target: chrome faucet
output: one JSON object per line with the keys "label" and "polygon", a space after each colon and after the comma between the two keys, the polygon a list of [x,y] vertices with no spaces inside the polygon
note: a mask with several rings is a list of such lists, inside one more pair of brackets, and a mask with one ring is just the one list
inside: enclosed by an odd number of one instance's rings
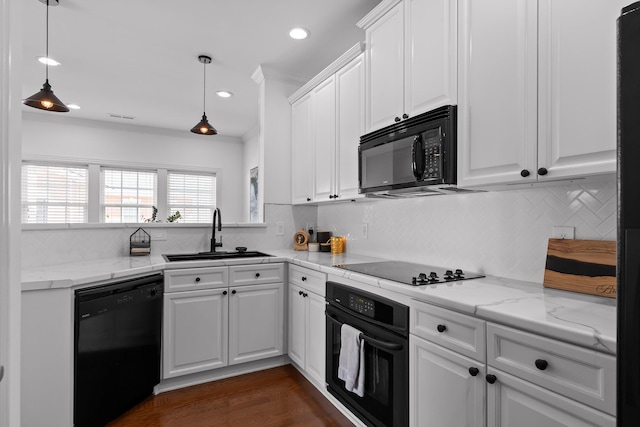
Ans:
{"label": "chrome faucet", "polygon": [[219,233],[222,230],[221,213],[219,208],[216,208],[213,214],[213,223],[212,232],[211,245],[210,252],[215,252],[216,247],[222,247],[223,245],[222,240],[222,236],[220,236],[220,242],[216,242],[216,219],[217,221],[217,226]]}

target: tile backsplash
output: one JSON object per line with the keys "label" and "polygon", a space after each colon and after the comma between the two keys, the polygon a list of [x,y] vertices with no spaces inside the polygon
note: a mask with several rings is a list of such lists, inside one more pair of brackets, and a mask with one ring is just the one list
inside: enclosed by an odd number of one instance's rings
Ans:
{"label": "tile backsplash", "polygon": [[[261,250],[293,248],[293,232],[309,224],[316,225],[316,230],[329,230],[334,234],[347,236],[347,252],[383,258],[464,269],[520,280],[542,282],[548,240],[554,226],[574,226],[576,239],[616,240],[616,189],[615,178],[604,181],[580,185],[573,185],[395,200],[371,200],[315,206],[297,206],[270,204],[265,206],[265,227],[225,226],[222,232],[225,250],[241,246]],[[128,238],[138,225],[128,227],[106,228],[29,229],[22,231],[22,261],[25,268],[128,255]],[[191,252],[207,250],[210,239],[210,227],[163,227],[155,225],[147,231],[166,231],[167,240],[152,241],[152,254]],[[276,222],[284,222],[284,234],[278,237]],[[362,238],[362,224],[367,224],[368,238]]]}
{"label": "tile backsplash", "polygon": [[[318,211],[318,229],[348,236],[347,251],[397,260],[459,268],[520,280],[542,282],[546,258],[547,241],[552,235],[552,226],[574,226],[576,239],[615,240],[617,203],[615,178],[611,178],[604,181],[587,184],[416,198],[400,200],[382,200],[319,206]],[[362,237],[362,224],[367,224],[368,232],[367,240]]]}

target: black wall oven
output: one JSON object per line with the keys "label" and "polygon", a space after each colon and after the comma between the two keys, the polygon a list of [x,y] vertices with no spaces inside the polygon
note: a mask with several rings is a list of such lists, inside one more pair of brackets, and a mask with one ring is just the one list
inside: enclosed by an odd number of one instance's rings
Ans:
{"label": "black wall oven", "polygon": [[[399,427],[408,426],[408,331],[409,311],[408,307],[391,300],[334,282],[327,282],[326,289],[327,308],[326,313],[326,376],[328,391],[369,426],[383,427]],[[364,342],[365,375],[363,398],[346,390],[344,381],[338,378],[338,370],[341,345],[341,329],[343,324],[347,324],[361,331],[360,337]]]}

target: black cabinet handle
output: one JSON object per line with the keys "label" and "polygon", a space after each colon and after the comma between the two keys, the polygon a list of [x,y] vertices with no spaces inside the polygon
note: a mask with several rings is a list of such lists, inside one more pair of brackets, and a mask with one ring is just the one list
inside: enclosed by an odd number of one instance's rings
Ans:
{"label": "black cabinet handle", "polygon": [[470,367],[469,370],[469,374],[474,377],[478,375],[479,371],[479,369],[475,367]]}
{"label": "black cabinet handle", "polygon": [[535,366],[540,370],[546,370],[548,366],[548,362],[545,360],[541,359],[537,359],[536,361],[535,359]]}
{"label": "black cabinet handle", "polygon": [[307,279],[307,277],[306,276],[302,276],[301,280],[304,281],[308,280]]}
{"label": "black cabinet handle", "polygon": [[231,294],[232,292],[232,294],[236,294],[237,291],[236,290],[232,290]]}
{"label": "black cabinet handle", "polygon": [[407,119],[409,117],[405,112],[402,116],[403,119]]}
{"label": "black cabinet handle", "polygon": [[485,378],[486,378],[486,380],[489,384],[493,384],[497,381],[497,377],[495,375],[491,374],[487,374]]}
{"label": "black cabinet handle", "polygon": [[334,199],[340,198],[339,197],[339,195],[335,194],[334,195]]}
{"label": "black cabinet handle", "polygon": [[310,202],[308,201],[311,201],[311,198],[307,197],[306,200],[306,201]]}
{"label": "black cabinet handle", "polygon": [[299,291],[299,295],[303,295],[303,291]]}
{"label": "black cabinet handle", "polygon": [[395,117],[394,120],[395,122],[399,122],[402,120],[398,117]]}
{"label": "black cabinet handle", "polygon": [[200,277],[196,277],[195,280],[195,282],[200,282],[201,280],[201,278]]}
{"label": "black cabinet handle", "polygon": [[223,291],[222,295],[226,295],[225,296],[229,293],[226,291],[227,290]]}
{"label": "black cabinet handle", "polygon": [[526,177],[530,176],[530,174],[529,170],[525,169],[523,169],[520,173],[520,174],[522,177]]}
{"label": "black cabinet handle", "polygon": [[547,174],[548,172],[548,170],[546,168],[542,167],[540,168],[539,168],[537,172],[538,172],[538,174],[542,176]]}
{"label": "black cabinet handle", "polygon": [[303,297],[308,297],[308,294],[307,293],[303,293]]}
{"label": "black cabinet handle", "polygon": [[260,273],[258,272],[259,273],[255,273],[255,277],[258,278],[260,277]]}
{"label": "black cabinet handle", "polygon": [[440,324],[438,325],[437,326],[437,331],[441,333],[443,333],[447,329],[445,325]]}

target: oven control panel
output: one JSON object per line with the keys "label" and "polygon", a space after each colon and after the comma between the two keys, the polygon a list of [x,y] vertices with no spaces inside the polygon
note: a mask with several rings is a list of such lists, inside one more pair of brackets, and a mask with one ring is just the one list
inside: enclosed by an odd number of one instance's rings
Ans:
{"label": "oven control panel", "polygon": [[349,294],[349,302],[348,304],[349,308],[359,313],[372,318],[375,316],[375,305],[373,301],[369,299],[353,294]]}

